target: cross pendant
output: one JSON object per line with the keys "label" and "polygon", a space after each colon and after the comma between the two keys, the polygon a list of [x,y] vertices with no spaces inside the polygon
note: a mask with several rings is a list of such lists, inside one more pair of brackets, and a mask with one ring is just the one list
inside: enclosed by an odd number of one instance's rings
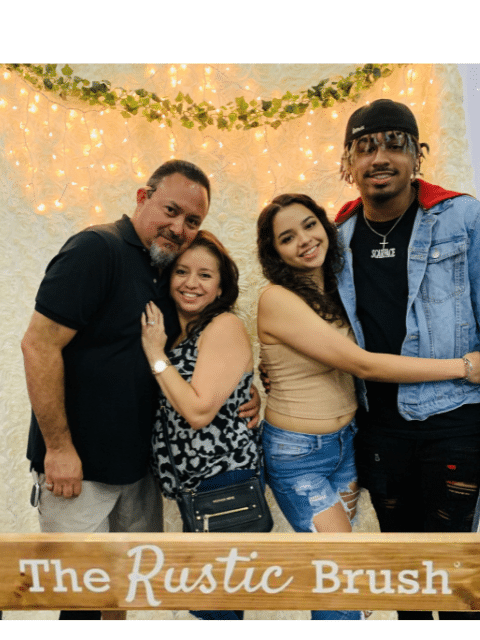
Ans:
{"label": "cross pendant", "polygon": [[385,247],[388,243],[386,239],[386,235],[385,237],[384,235],[382,243],[381,241],[380,244],[381,245],[383,250],[385,249]]}

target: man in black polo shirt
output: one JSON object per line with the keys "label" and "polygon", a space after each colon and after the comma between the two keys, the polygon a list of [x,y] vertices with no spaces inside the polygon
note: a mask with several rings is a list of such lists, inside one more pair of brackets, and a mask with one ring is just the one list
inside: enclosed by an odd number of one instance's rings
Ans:
{"label": "man in black polo shirt", "polygon": [[[179,329],[177,318],[168,294],[168,274],[164,270],[193,240],[208,211],[210,196],[209,181],[205,174],[192,163],[175,160],[161,165],[137,194],[137,207],[131,219],[126,216],[116,222],[88,228],[69,239],[49,265],[37,295],[34,314],[22,342],[28,391],[33,408],[27,455],[40,486],[39,513],[41,530],[47,532],[162,531],[161,497],[149,472],[149,454],[156,385],[140,343],[141,328],[140,317],[148,301],[153,300],[163,312],[168,336],[173,340]],[[61,619],[100,618],[100,612],[61,612]]]}

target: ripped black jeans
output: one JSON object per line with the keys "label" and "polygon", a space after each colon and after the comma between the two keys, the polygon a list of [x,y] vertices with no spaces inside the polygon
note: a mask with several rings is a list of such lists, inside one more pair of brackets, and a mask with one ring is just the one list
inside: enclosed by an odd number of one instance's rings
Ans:
{"label": "ripped black jeans", "polygon": [[[357,471],[360,486],[368,489],[382,532],[414,533],[435,532],[471,532],[480,483],[480,435],[434,439],[410,439],[378,434],[360,427],[355,441]],[[480,619],[480,614],[459,612],[439,612],[440,619]],[[405,612],[399,612],[399,619],[432,619],[432,612]]]}

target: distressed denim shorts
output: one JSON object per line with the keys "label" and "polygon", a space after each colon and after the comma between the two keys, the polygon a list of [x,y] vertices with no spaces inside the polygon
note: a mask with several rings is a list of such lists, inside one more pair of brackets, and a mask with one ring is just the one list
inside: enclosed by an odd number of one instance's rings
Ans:
{"label": "distressed denim shorts", "polygon": [[354,420],[337,432],[320,435],[316,435],[293,432],[278,428],[263,420],[263,445],[265,461],[266,480],[273,492],[278,505],[294,530],[298,532],[316,531],[313,521],[314,517],[339,502],[348,510],[341,497],[340,493],[351,492],[350,484],[357,480],[354,455],[354,437],[357,430]]}

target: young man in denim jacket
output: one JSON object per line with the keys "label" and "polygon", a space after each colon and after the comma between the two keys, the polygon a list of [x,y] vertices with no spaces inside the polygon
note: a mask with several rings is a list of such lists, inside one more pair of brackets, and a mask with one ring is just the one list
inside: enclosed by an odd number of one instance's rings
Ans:
{"label": "young man in denim jacket", "polygon": [[[450,191],[416,178],[427,145],[419,142],[418,128],[413,113],[405,105],[388,100],[378,100],[353,112],[348,122],[342,164],[342,177],[359,189],[361,197],[343,206],[336,219],[345,251],[345,266],[339,277],[340,294],[359,345],[369,351],[394,353],[418,357],[453,358],[478,349],[480,344],[480,203],[470,196]],[[362,407],[358,412],[357,461],[360,485],[368,489],[383,532],[471,532],[480,481],[480,386],[468,382],[469,362],[465,359],[466,379],[403,385],[359,381],[359,396]],[[399,611],[399,619],[433,618],[431,612]],[[441,619],[470,619],[479,615],[459,612],[439,612]]]}

